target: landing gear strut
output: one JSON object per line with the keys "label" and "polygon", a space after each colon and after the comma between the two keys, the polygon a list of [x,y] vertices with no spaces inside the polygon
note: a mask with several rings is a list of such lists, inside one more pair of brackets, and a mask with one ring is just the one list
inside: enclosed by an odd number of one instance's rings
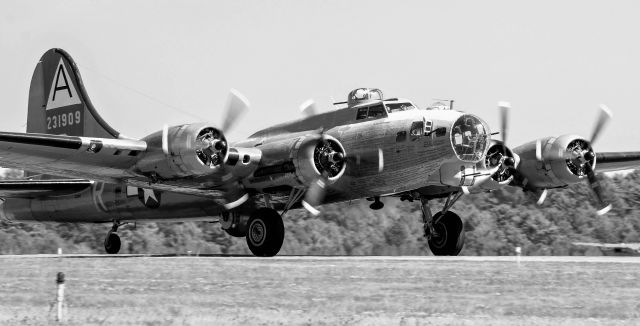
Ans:
{"label": "landing gear strut", "polygon": [[457,256],[463,248],[465,235],[463,222],[458,215],[448,210],[463,195],[460,191],[449,196],[442,211],[432,215],[428,201],[425,197],[420,196],[424,228],[424,236],[427,238],[429,246],[433,254],[437,256]]}
{"label": "landing gear strut", "polygon": [[275,256],[279,251],[283,243],[284,237],[284,225],[280,214],[275,209],[269,208],[260,208],[251,215],[247,223],[246,240],[249,248],[255,256],[268,257]]}
{"label": "landing gear strut", "polygon": [[113,220],[113,225],[110,231],[108,232],[104,242],[105,251],[109,254],[117,254],[121,248],[121,244],[120,237],[116,233],[118,228],[121,224],[117,221]]}

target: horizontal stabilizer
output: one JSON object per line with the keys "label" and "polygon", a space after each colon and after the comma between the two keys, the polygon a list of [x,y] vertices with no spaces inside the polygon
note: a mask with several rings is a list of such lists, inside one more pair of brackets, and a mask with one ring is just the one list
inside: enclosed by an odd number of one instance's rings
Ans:
{"label": "horizontal stabilizer", "polygon": [[81,179],[62,179],[58,180],[0,180],[0,198],[34,198],[48,196],[62,196],[77,193],[90,187],[93,183],[92,181]]}

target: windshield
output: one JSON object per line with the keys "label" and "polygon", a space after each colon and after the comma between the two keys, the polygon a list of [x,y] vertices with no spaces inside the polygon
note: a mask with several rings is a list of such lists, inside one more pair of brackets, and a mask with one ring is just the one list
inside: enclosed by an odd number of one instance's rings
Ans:
{"label": "windshield", "polygon": [[391,113],[399,111],[403,111],[415,109],[414,105],[410,103],[388,103],[386,104],[387,110],[390,114]]}

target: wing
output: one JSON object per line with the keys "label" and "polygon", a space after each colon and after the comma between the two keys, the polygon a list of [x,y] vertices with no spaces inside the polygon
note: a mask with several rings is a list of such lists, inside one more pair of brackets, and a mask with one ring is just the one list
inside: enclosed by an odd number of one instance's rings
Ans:
{"label": "wing", "polygon": [[[239,165],[213,169],[203,164],[193,163],[200,168],[200,174],[186,170],[181,166],[174,178],[154,180],[155,171],[172,173],[171,166],[175,161],[184,162],[183,156],[175,156],[173,144],[173,139],[167,140],[166,151],[154,139],[149,142],[143,140],[117,139],[26,133],[0,132],[0,166],[8,167],[78,179],[87,179],[111,183],[123,183],[139,187],[206,197],[210,198],[230,207],[241,204],[248,197],[237,181],[252,171],[259,162],[259,150],[250,149],[245,152],[242,148],[234,149],[236,155],[253,154],[253,160]],[[0,187],[0,197],[34,196],[40,193],[56,194],[72,192],[78,184],[72,185],[68,182],[58,182],[40,183],[23,181],[5,185],[12,188],[3,193]],[[140,166],[145,166],[152,170],[140,170]],[[195,153],[191,156],[196,159]]]}
{"label": "wing", "polygon": [[80,179],[62,179],[58,180],[4,180],[0,181],[0,198],[34,198],[48,196],[60,196],[73,194],[86,189],[92,185],[92,181]]}
{"label": "wing", "polygon": [[640,168],[640,152],[607,152],[603,153],[596,153],[596,162],[598,172],[603,172],[620,170]]}
{"label": "wing", "polygon": [[0,166],[22,169],[41,173],[58,175],[67,177],[97,180],[114,183],[118,182],[127,177],[137,177],[131,170],[137,161],[139,156],[147,150],[146,142],[137,140],[100,138],[27,133],[0,132]]}

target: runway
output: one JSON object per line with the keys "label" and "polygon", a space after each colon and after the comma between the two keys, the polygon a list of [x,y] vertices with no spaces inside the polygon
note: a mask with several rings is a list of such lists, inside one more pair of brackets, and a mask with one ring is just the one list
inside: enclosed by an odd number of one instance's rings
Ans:
{"label": "runway", "polygon": [[454,262],[458,261],[463,262],[503,262],[507,263],[520,261],[522,263],[530,262],[581,263],[619,263],[640,264],[640,256],[523,256],[519,257],[513,256],[400,256],[278,256],[265,258],[248,255],[227,255],[223,254],[205,255],[173,254],[118,254],[114,255],[102,254],[36,254],[32,255],[1,255],[0,259],[5,258],[95,258],[103,258],[107,259],[114,258],[138,258],[142,257],[153,258],[194,258],[209,259],[213,258],[224,259],[254,259],[280,261],[313,261],[317,260],[332,261],[380,261],[399,262],[403,261],[412,262],[424,262],[445,261]]}
{"label": "runway", "polygon": [[30,318],[31,324],[50,324],[49,305],[55,294],[57,272],[65,272],[70,323],[81,325],[104,324],[131,325],[147,324],[228,325],[254,325],[275,324],[298,325],[423,325],[435,324],[478,325],[640,325],[640,257],[521,257],[519,264],[516,257],[477,257],[289,256],[262,258],[247,256],[113,255],[7,255],[0,258],[0,324],[21,324],[24,318]]}

